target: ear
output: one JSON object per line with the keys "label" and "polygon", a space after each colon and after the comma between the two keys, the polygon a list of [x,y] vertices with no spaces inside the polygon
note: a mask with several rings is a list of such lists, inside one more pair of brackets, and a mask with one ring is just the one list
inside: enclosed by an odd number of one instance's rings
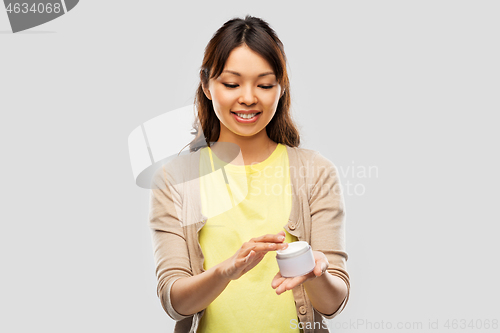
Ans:
{"label": "ear", "polygon": [[208,88],[203,84],[202,83],[202,88],[204,92],[206,97],[210,100],[212,100],[210,92]]}
{"label": "ear", "polygon": [[284,94],[286,89],[284,88],[283,88],[281,93],[280,98],[283,97]]}

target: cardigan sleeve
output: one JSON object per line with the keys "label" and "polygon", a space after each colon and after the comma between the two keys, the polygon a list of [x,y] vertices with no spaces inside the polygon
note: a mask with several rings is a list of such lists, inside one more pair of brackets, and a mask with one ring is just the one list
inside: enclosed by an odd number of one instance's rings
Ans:
{"label": "cardigan sleeve", "polygon": [[346,268],[346,262],[348,258],[348,253],[346,252],[345,229],[345,204],[337,168],[332,162],[318,152],[313,159],[313,175],[314,183],[311,189],[309,203],[311,218],[311,246],[313,250],[320,251],[324,253],[329,262],[328,273],[338,277],[346,283],[347,289],[347,296],[334,314],[324,314],[318,311],[323,316],[328,319],[332,319],[342,312],[348,301],[350,293],[350,284],[349,275]]}
{"label": "cardigan sleeve", "polygon": [[179,314],[173,307],[171,302],[170,291],[173,283],[178,279],[184,277],[189,277],[193,275],[191,268],[185,236],[181,220],[177,217],[181,215],[182,207],[181,197],[175,187],[171,185],[167,178],[172,178],[167,171],[165,164],[155,172],[152,180],[149,201],[149,225],[151,233],[157,281],[157,295],[160,299],[161,304],[166,313],[174,320],[177,321],[193,316]]}

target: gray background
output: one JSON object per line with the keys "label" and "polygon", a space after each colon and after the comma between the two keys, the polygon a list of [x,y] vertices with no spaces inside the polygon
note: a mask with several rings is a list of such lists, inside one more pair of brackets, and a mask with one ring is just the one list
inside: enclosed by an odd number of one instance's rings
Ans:
{"label": "gray background", "polygon": [[[383,331],[375,323],[422,322],[422,330],[408,328],[398,330],[426,332],[429,321],[439,321],[441,331],[447,319],[484,320],[499,319],[498,221],[498,124],[500,76],[498,1],[365,1],[325,2],[256,1],[245,5],[219,1],[200,2],[116,1],[82,1],[70,13],[29,31],[12,35],[5,10],[0,9],[0,45],[1,173],[0,248],[2,268],[0,290],[1,332],[170,332],[174,323],[164,312],[156,295],[156,282],[148,220],[148,191],[134,185],[126,141],[130,132],[148,119],[193,102],[203,50],[212,35],[227,19],[248,14],[267,19],[283,42],[288,55],[294,116],[301,130],[303,147],[320,151],[341,169],[343,185],[355,185],[364,194],[346,193],[348,270],[351,275],[352,296],[345,311],[329,324],[345,326],[337,332]],[[372,321],[373,327],[346,325],[360,321]],[[351,174],[374,166],[379,173]]]}

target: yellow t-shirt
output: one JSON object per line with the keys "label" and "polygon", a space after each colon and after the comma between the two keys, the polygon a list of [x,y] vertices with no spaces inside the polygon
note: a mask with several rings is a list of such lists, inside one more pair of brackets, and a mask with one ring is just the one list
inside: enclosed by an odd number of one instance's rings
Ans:
{"label": "yellow t-shirt", "polygon": [[[289,234],[283,227],[287,222],[291,211],[292,199],[288,157],[286,147],[279,143],[274,152],[263,162],[251,165],[238,165],[228,164],[220,160],[208,146],[202,149],[200,163],[200,184],[202,212],[209,219],[199,233],[199,240],[204,256],[204,270],[208,269],[234,255],[241,245],[252,238],[285,230],[285,242],[297,241],[296,237]],[[292,290],[278,296],[270,284],[279,270],[276,260],[276,251],[269,251],[258,265],[236,280],[232,280],[221,294],[207,307],[199,325],[197,333],[220,332],[265,332],[269,333],[300,332],[296,325],[298,321]]]}

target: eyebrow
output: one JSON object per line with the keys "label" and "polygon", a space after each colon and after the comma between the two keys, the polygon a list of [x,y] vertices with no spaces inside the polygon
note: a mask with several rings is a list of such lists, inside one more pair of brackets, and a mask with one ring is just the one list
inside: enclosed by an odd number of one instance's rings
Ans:
{"label": "eyebrow", "polygon": [[[230,70],[225,70],[221,73],[229,73],[233,74],[237,76],[241,76],[241,74],[237,72]],[[258,77],[262,77],[268,75],[275,75],[274,72],[264,72],[266,73],[259,74]]]}

